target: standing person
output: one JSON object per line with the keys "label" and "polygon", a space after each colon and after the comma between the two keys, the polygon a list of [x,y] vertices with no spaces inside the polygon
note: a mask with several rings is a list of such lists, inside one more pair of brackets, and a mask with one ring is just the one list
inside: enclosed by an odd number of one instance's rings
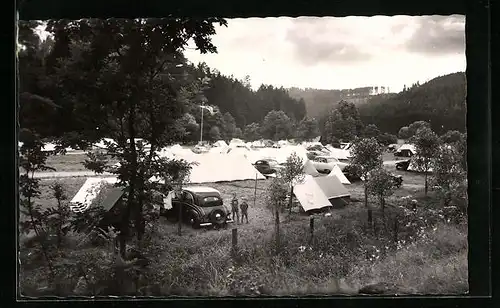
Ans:
{"label": "standing person", "polygon": [[235,219],[235,215],[236,217],[236,222],[239,223],[239,210],[238,206],[239,204],[238,200],[236,196],[236,193],[233,193],[233,198],[231,202],[231,210],[233,222]]}
{"label": "standing person", "polygon": [[243,223],[243,219],[246,218],[246,223],[248,223],[248,204],[245,197],[242,198],[242,203],[240,204],[241,214],[241,223]]}

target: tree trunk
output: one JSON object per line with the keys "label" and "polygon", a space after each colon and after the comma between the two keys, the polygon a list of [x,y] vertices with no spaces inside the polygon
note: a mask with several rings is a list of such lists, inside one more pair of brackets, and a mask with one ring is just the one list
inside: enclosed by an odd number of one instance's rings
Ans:
{"label": "tree trunk", "polygon": [[427,196],[428,190],[428,178],[427,180],[428,175],[427,172],[428,174],[427,169],[424,176],[425,180],[425,186],[424,190],[425,192],[425,196]]}
{"label": "tree trunk", "polygon": [[383,221],[385,222],[385,200],[383,196],[380,196],[381,209]]}
{"label": "tree trunk", "polygon": [[293,199],[292,201],[293,191],[293,186],[291,186],[289,200],[289,212],[290,216],[292,213],[292,209],[293,201],[292,203]]}
{"label": "tree trunk", "polygon": [[[125,257],[126,247],[126,239],[129,234],[129,227],[130,215],[132,210],[135,206],[135,200],[137,172],[137,156],[135,144],[135,104],[132,102],[131,108],[129,112],[128,124],[129,142],[129,149],[130,153],[129,162],[131,163],[130,168],[128,171],[130,178],[129,177],[128,197],[127,204],[124,212],[122,217],[120,235],[120,253],[122,257]],[[136,215],[137,211],[133,211],[132,215]]]}
{"label": "tree trunk", "polygon": [[179,203],[178,216],[178,235],[181,236],[182,234],[182,204]]}
{"label": "tree trunk", "polygon": [[276,206],[275,215],[275,230],[276,250],[276,254],[279,254],[280,252],[280,225],[279,210],[279,206]]}
{"label": "tree trunk", "polygon": [[366,183],[366,176],[365,178],[364,189],[364,193],[365,207],[368,207],[368,193]]}

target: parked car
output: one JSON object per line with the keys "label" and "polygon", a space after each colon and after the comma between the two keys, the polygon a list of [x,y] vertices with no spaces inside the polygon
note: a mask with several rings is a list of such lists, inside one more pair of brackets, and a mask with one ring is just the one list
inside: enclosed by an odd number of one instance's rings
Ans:
{"label": "parked car", "polygon": [[212,225],[218,227],[224,226],[228,223],[233,222],[230,216],[230,210],[223,202],[220,192],[214,188],[202,186],[193,186],[189,187],[184,187],[181,193],[176,194],[172,200],[172,208],[162,213],[170,219],[178,221],[179,213],[179,207],[181,211],[181,217],[183,221],[189,223],[193,228],[197,228]]}
{"label": "parked car", "polygon": [[330,156],[317,156],[313,158],[312,162],[317,171],[321,173],[327,173],[331,172],[331,171],[335,165],[339,166],[341,170],[344,170],[348,163],[342,162],[337,159],[337,158]]}
{"label": "parked car", "polygon": [[406,171],[408,169],[410,162],[409,158],[408,160],[403,160],[396,163],[395,166],[397,170],[401,170]]}
{"label": "parked car", "polygon": [[254,166],[260,173],[264,175],[273,174],[277,172],[282,167],[276,160],[272,159],[262,159],[255,162]]}

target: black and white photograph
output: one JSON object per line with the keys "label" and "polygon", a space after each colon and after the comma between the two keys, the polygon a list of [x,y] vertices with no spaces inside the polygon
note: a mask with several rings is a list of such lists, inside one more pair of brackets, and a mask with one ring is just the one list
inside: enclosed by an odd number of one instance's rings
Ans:
{"label": "black and white photograph", "polygon": [[20,20],[17,25],[18,113],[18,292],[19,298],[136,296],[165,297],[254,297],[324,295],[463,295],[468,293],[468,189],[467,172],[465,15],[384,16],[335,17],[197,18],[139,18]]}

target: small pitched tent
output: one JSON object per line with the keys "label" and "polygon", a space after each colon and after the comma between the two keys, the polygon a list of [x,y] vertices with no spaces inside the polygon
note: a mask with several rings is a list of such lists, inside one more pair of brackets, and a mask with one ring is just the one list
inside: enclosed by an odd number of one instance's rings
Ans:
{"label": "small pitched tent", "polygon": [[337,176],[325,176],[323,177],[318,177],[314,179],[330,202],[332,206],[337,207],[342,207],[349,203],[350,196],[350,192],[346,189]]}
{"label": "small pitched tent", "polygon": [[396,155],[400,156],[409,157],[416,154],[416,149],[414,145],[410,144],[403,144],[401,147],[400,146],[396,152]]}
{"label": "small pitched tent", "polygon": [[74,197],[70,202],[70,209],[74,212],[82,212],[88,209],[101,190],[104,185],[111,185],[117,183],[117,178],[113,177],[107,178],[88,178]]}
{"label": "small pitched tent", "polygon": [[347,150],[335,148],[333,146],[329,145],[325,147],[329,150],[331,156],[332,156],[339,160],[347,160],[350,156],[350,152]]}
{"label": "small pitched tent", "polygon": [[335,165],[327,176],[331,177],[335,177],[343,184],[349,185],[351,183],[346,177],[343,173],[338,165]]}
{"label": "small pitched tent", "polygon": [[303,167],[304,172],[306,175],[310,175],[314,177],[316,177],[320,175],[320,174],[314,166],[310,160],[306,160]]}
{"label": "small pitched tent", "polygon": [[322,190],[318,184],[313,176],[306,175],[303,182],[294,186],[293,191],[294,195],[299,201],[304,211],[309,211],[331,206],[331,204],[328,198]]}

